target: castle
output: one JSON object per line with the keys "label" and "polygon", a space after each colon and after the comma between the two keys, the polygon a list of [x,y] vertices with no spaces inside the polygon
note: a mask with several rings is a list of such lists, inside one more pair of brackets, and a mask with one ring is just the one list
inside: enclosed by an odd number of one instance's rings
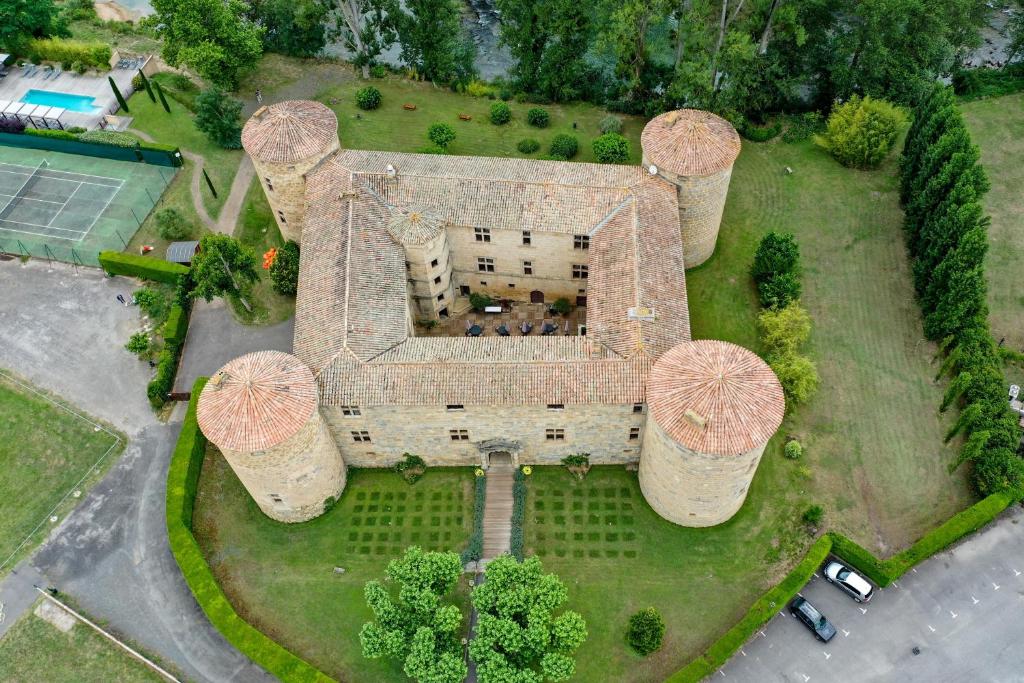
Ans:
{"label": "castle", "polygon": [[[302,245],[293,353],[259,352],[230,361],[208,382],[197,403],[200,428],[222,453],[265,514],[285,523],[315,518],[344,488],[346,466],[388,467],[413,452],[432,466],[488,466],[493,462],[557,465],[567,454],[588,453],[592,464],[638,464],[641,490],[662,517],[684,526],[711,526],[729,519],[741,507],[765,446],[782,422],[785,405],[779,381],[760,357],[734,344],[690,338],[685,269],[706,261],[714,251],[739,137],[729,122],[707,112],[680,109],[650,120],[642,133],[643,167],[516,159],[341,150],[334,112],[315,101],[285,101],[256,110],[241,135],[284,237]],[[557,334],[426,335],[424,329],[468,314],[472,292],[510,303],[495,310],[566,298],[586,314],[577,330],[555,324]]]}

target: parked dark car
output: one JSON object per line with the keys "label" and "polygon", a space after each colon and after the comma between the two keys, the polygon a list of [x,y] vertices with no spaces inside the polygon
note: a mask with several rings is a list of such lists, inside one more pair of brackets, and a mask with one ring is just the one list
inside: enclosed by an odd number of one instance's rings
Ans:
{"label": "parked dark car", "polygon": [[873,588],[869,582],[848,567],[838,562],[833,561],[828,563],[823,571],[824,576],[827,581],[838,587],[852,597],[855,601],[865,603],[869,601],[873,594]]}
{"label": "parked dark car", "polygon": [[828,642],[836,635],[836,629],[823,615],[804,598],[797,596],[790,604],[789,608],[791,614],[811,630],[820,641]]}

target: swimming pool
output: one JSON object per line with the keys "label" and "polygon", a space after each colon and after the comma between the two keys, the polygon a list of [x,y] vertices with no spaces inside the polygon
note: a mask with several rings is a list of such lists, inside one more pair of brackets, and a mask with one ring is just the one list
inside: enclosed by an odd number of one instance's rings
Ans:
{"label": "swimming pool", "polygon": [[70,111],[94,114],[102,110],[94,104],[95,97],[32,89],[27,92],[20,100],[25,103],[65,108]]}

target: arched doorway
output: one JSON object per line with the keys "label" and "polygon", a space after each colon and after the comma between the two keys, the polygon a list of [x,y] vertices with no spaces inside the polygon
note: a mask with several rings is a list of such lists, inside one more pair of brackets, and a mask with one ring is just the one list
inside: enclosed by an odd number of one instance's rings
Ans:
{"label": "arched doorway", "polygon": [[513,466],[513,460],[511,454],[505,451],[495,451],[488,454],[488,466]]}
{"label": "arched doorway", "polygon": [[530,292],[530,303],[545,303],[545,297],[543,292],[539,290],[534,290]]}

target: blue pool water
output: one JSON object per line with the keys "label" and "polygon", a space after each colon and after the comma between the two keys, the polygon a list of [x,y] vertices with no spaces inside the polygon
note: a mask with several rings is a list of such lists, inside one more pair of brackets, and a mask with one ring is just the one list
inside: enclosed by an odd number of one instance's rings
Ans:
{"label": "blue pool water", "polygon": [[21,101],[26,103],[49,106],[60,107],[70,111],[88,113],[92,114],[97,112],[101,109],[94,104],[95,97],[32,89],[22,97]]}

